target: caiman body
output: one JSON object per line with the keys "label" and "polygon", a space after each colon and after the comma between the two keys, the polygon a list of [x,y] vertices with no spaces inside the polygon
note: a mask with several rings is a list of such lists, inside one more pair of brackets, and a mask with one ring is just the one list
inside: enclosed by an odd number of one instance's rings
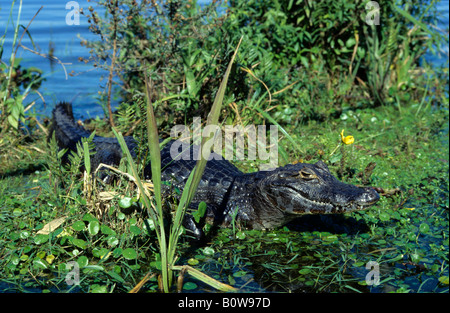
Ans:
{"label": "caiman body", "polygon": [[[271,229],[285,224],[302,214],[329,214],[349,212],[366,208],[378,201],[379,196],[374,189],[358,187],[340,182],[331,173],[326,165],[321,160],[314,164],[299,163],[286,165],[271,171],[261,171],[253,173],[244,173],[214,152],[207,164],[194,198],[190,206],[195,209],[202,200],[207,203],[206,219],[217,225],[228,226],[234,221],[247,228],[262,229]],[[171,141],[161,151],[162,181],[168,181],[174,186],[182,190],[197,161],[193,158],[199,146],[191,146],[190,150],[181,151],[183,146],[175,141]],[[53,111],[53,129],[60,148],[76,149],[76,144],[83,137],[88,137],[90,133],[74,122],[71,105],[66,103],[59,103]],[[100,163],[118,165],[122,156],[122,151],[116,139],[95,136],[93,140],[95,152],[91,160],[93,169]],[[135,157],[136,141],[131,137],[124,138],[133,157]],[[195,233],[197,232],[192,218],[188,216],[184,224]],[[151,179],[151,166],[147,165],[144,170],[144,179]]]}

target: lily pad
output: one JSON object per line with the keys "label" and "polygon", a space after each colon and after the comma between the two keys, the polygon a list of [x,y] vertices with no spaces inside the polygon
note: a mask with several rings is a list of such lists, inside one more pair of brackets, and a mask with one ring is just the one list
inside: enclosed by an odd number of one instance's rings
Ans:
{"label": "lily pad", "polygon": [[184,282],[183,289],[184,290],[193,290],[197,288],[198,287],[197,284],[196,284],[192,282],[186,282],[185,284]]}

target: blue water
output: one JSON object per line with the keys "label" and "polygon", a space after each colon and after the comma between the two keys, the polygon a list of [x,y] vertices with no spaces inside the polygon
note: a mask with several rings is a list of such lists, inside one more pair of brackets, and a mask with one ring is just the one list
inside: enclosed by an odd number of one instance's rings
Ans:
{"label": "blue water", "polygon": [[[439,2],[436,6],[440,16],[436,22],[435,27],[442,30],[447,38],[449,37],[449,0],[444,0]],[[449,45],[441,48],[441,49],[437,54],[427,53],[424,58],[429,62],[430,62],[436,66],[448,66],[449,56]]]}
{"label": "blue water", "polygon": [[[48,54],[50,41],[54,46],[54,55],[63,63],[68,63],[64,66],[67,73],[74,73],[74,76],[67,75],[61,65],[51,62],[47,59],[20,48],[17,55],[21,60],[22,69],[32,66],[42,69],[46,79],[39,90],[45,100],[45,104],[37,93],[31,93],[26,99],[26,103],[36,100],[34,108],[38,114],[49,116],[54,105],[58,101],[73,101],[78,117],[88,117],[104,114],[101,106],[97,104],[98,91],[105,87],[105,80],[101,80],[102,76],[106,75],[105,71],[96,69],[90,64],[86,64],[78,61],[78,57],[89,58],[88,49],[80,45],[79,35],[87,39],[97,39],[89,31],[86,17],[80,16],[80,25],[70,26],[66,24],[66,14],[70,11],[65,9],[66,1],[54,0],[25,0],[22,9],[19,23],[26,26],[42,5],[44,7],[35,18],[29,28],[32,38],[38,52]],[[11,54],[11,49],[13,38],[13,26],[9,22],[2,60],[9,64],[8,60]],[[1,6],[0,17],[0,34],[3,34],[10,11],[10,6],[5,5],[6,0]],[[33,49],[33,45],[26,34],[21,42],[24,46]],[[13,12],[13,19],[16,20],[19,6],[17,0]],[[88,1],[78,1],[81,7],[88,7]]]}
{"label": "blue water", "polygon": [[[93,67],[91,64],[86,64],[78,61],[78,57],[89,58],[88,49],[80,45],[80,37],[94,40],[98,37],[89,32],[87,19],[80,14],[80,25],[66,25],[66,16],[70,10],[66,10],[65,6],[68,1],[54,0],[23,0],[23,5],[19,23],[26,26],[42,5],[44,7],[35,18],[29,29],[33,40],[38,52],[48,54],[50,41],[54,46],[54,54],[61,62],[66,63],[65,68],[66,72],[76,74],[67,76],[62,66],[51,62],[47,59],[20,48],[17,55],[21,59],[21,64],[23,68],[34,66],[42,69],[47,80],[42,83],[39,91],[45,100],[45,104],[37,93],[32,93],[27,97],[25,103],[36,101],[33,111],[44,116],[49,116],[53,107],[57,101],[72,101],[74,105],[74,112],[77,118],[85,118],[103,115],[103,110],[98,103],[98,92],[103,91],[106,85],[107,72]],[[449,15],[449,0],[437,4],[439,11],[442,15],[442,20],[437,21],[436,26],[442,29],[447,29],[448,37]],[[3,1],[0,5],[0,37],[4,34],[10,11],[10,1]],[[13,26],[9,23],[4,46],[2,61],[7,63],[10,56],[13,37]],[[448,46],[443,49],[439,55],[427,55],[426,59],[438,66],[444,64],[448,58]],[[30,40],[26,34],[22,41],[23,45],[29,48],[34,48]],[[12,16],[15,22],[17,19],[19,1],[16,1]],[[85,0],[78,0],[79,6],[86,10],[90,4]],[[118,100],[112,99],[113,106],[118,105]],[[198,3],[205,3],[210,1],[204,0]]]}

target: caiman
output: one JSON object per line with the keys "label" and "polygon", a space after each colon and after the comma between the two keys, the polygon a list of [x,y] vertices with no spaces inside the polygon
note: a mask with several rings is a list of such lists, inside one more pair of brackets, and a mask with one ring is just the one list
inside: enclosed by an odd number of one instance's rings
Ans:
{"label": "caiman", "polygon": [[[343,213],[365,209],[379,200],[379,194],[372,188],[365,188],[343,183],[333,176],[325,163],[321,161],[311,164],[301,163],[291,164],[269,171],[260,171],[252,173],[244,173],[228,161],[213,152],[213,158],[208,161],[198,188],[191,204],[192,209],[197,208],[199,203],[203,201],[207,204],[206,220],[220,226],[229,226],[233,220],[246,228],[261,229],[271,229],[284,225],[302,214],[330,214]],[[57,105],[53,111],[53,129],[59,147],[74,151],[78,142],[92,134],[74,121],[71,104],[62,102]],[[175,141],[171,141],[161,151],[161,179],[182,190],[190,173],[196,164],[193,156],[198,150],[198,146],[193,146],[187,151],[178,150],[179,154],[188,153],[190,157],[171,157],[170,149]],[[118,165],[123,155],[117,139],[93,136],[94,152],[91,158],[92,169],[99,164]],[[187,214],[183,225],[197,236],[201,236],[201,231],[191,216]],[[136,157],[137,141],[132,137],[125,137],[125,141],[133,157]],[[148,163],[144,169],[144,179],[151,180],[151,167]]]}

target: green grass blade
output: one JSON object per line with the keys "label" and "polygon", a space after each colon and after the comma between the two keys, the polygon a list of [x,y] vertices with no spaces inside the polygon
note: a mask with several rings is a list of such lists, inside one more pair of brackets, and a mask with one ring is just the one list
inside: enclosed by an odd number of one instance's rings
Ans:
{"label": "green grass blade", "polygon": [[[137,168],[135,164],[127,146],[123,137],[123,135],[114,128],[113,127],[113,132],[117,139],[122,150],[127,158],[127,160],[132,171],[132,174],[135,179],[138,186],[141,191],[141,195],[143,198],[144,204],[148,211],[148,212],[152,219],[154,219],[155,224],[156,226],[158,221],[155,214],[155,213],[151,207],[150,201],[149,199],[144,192],[144,187],[140,178],[138,174]],[[157,231],[157,235],[159,236],[159,234]]]}
{"label": "green grass blade", "polygon": [[161,161],[158,130],[151,100],[152,97],[151,92],[151,87],[147,77],[146,73],[144,73],[145,81],[145,86],[147,106],[147,121],[148,143],[148,147],[150,156],[152,175],[152,182],[154,185],[155,201],[156,199],[157,207],[158,211],[162,209],[161,202]]}
{"label": "green grass blade", "polygon": [[[120,144],[122,151],[124,151],[132,171],[132,173],[141,192],[142,197],[146,208],[153,221],[157,226],[155,229],[158,239],[160,250],[162,268],[163,284],[163,288],[165,292],[169,292],[170,280],[171,272],[169,269],[169,264],[167,258],[167,247],[164,228],[164,224],[162,210],[161,206],[157,208],[159,212],[156,215],[151,206],[150,200],[147,196],[144,191],[145,190],[141,180],[138,174],[136,166],[129,151],[129,150],[121,133],[116,131],[113,127],[113,131]],[[159,150],[159,143],[158,148]]]}
{"label": "green grass blade", "polygon": [[435,37],[436,37],[436,33],[432,31],[422,22],[418,20],[411,15],[407,12],[398,6],[397,5],[393,5],[393,8],[401,15],[406,19],[412,23],[417,26],[425,32],[429,34],[430,36]]}
{"label": "green grass blade", "polygon": [[83,145],[84,161],[85,169],[87,173],[88,177],[90,175],[91,171],[90,154],[89,145],[87,141],[83,141]]}
{"label": "green grass blade", "polygon": [[[207,121],[207,125],[217,125],[221,109],[226,88],[228,81],[229,75],[240,45],[242,41],[242,36],[239,42],[231,59],[218,90],[210,112]],[[189,189],[189,195],[187,203],[188,204],[190,203],[194,195],[202,176],[208,158],[212,150],[203,151],[203,147],[205,143],[211,139],[212,135],[202,138],[201,149],[201,156],[197,163],[196,167],[194,171],[195,172],[192,183]]]}
{"label": "green grass blade", "polygon": [[188,265],[184,265],[186,266],[174,266],[173,269],[176,270],[185,270],[191,275],[195,278],[203,282],[220,291],[225,292],[235,292],[238,290],[237,289],[229,285],[223,283],[211,277],[192,267]]}
{"label": "green grass blade", "polygon": [[162,273],[163,288],[165,292],[169,292],[171,281],[171,272],[170,267],[173,262],[173,258],[168,257],[167,245],[163,219],[164,215],[162,209],[161,182],[161,160],[159,138],[156,120],[154,113],[153,106],[151,102],[152,98],[152,89],[151,82],[149,82],[146,72],[144,70],[145,87],[147,106],[147,120],[148,142],[148,147],[150,156],[152,175],[152,180],[154,187],[154,193],[158,215],[160,236],[159,241],[160,251],[161,255]]}
{"label": "green grass blade", "polygon": [[[183,218],[187,208],[192,200],[194,196],[204,171],[208,159],[211,152],[211,150],[203,151],[204,143],[211,139],[212,135],[207,138],[203,137],[201,145],[201,156],[193,170],[184,188],[183,192],[175,217],[169,240],[169,260],[174,259],[176,246],[179,236]],[[233,56],[228,66],[218,90],[213,104],[207,120],[207,125],[217,125],[229,76],[238,50],[242,40],[242,37],[236,48]]]}

